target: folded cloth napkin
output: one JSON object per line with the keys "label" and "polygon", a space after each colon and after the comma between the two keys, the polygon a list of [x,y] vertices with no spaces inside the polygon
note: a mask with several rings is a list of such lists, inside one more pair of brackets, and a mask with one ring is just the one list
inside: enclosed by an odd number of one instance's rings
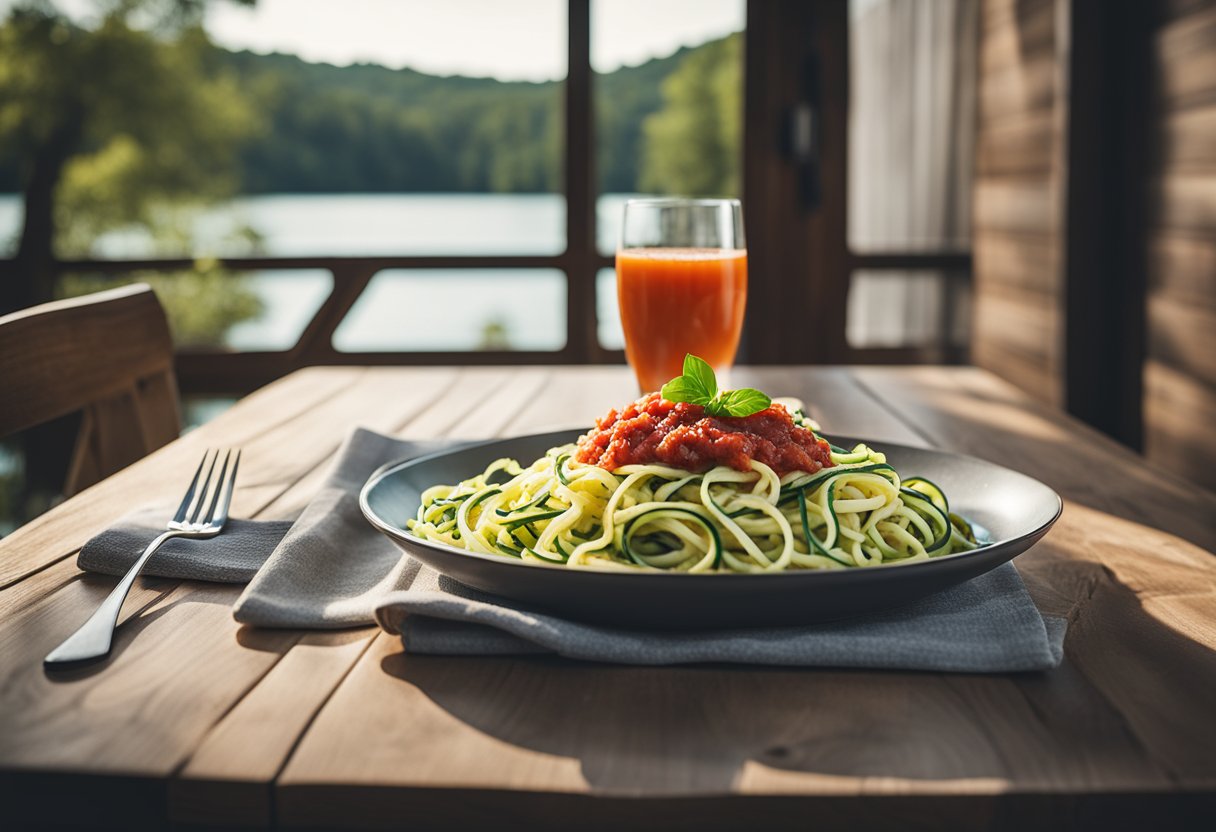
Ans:
{"label": "folded cloth napkin", "polygon": [[[651,665],[710,662],[984,672],[1039,670],[1059,665],[1066,621],[1040,615],[1012,564],[908,606],[864,618],[813,626],[671,634],[622,630],[571,622],[464,586],[415,562],[365,522],[358,505],[358,492],[372,471],[387,461],[409,458],[455,444],[406,442],[359,429],[349,437],[320,490],[295,522],[233,520],[221,536],[209,541],[170,541],[147,563],[146,575],[249,583],[233,610],[240,622],[269,627],[336,628],[378,623],[388,632],[400,635],[408,652],[455,655],[553,653],[577,659]],[[173,509],[166,507],[138,512],[85,544],[78,561],[82,569],[122,575]]]}
{"label": "folded cloth napkin", "polygon": [[[170,539],[149,561],[143,571],[145,575],[249,584],[234,606],[235,620],[255,626],[330,629],[373,624],[375,604],[388,592],[408,587],[420,567],[366,521],[358,504],[358,494],[371,473],[386,462],[422,455],[460,443],[404,441],[359,428],[347,438],[324,482],[295,522],[231,520],[219,536],[209,540]],[[87,542],[77,558],[81,569],[115,575],[125,574],[147,543],[162,531],[177,504],[142,509]]]}
{"label": "folded cloth napkin", "polygon": [[[230,519],[220,537],[211,539],[172,538],[162,545],[145,566],[141,574],[161,577],[229,583],[249,583],[292,526],[291,521],[257,521]],[[165,529],[166,521],[174,515],[178,505],[164,504],[142,508],[120,519],[117,525],[102,532],[88,541],[78,555],[78,566],[83,570],[117,576],[124,575],[149,543]]]}
{"label": "folded cloth napkin", "polygon": [[381,601],[375,616],[385,631],[400,634],[407,652],[451,655],[553,652],[570,658],[616,663],[662,665],[700,662],[984,672],[1043,670],[1060,664],[1066,620],[1040,615],[1011,562],[984,575],[901,608],[856,619],[809,626],[680,633],[634,631],[584,624],[521,608],[516,603],[471,589],[425,568],[408,590],[393,592]]}

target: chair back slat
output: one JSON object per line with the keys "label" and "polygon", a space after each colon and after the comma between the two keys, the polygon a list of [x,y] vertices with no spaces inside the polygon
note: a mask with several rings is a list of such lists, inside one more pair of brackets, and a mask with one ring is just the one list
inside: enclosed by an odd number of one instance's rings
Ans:
{"label": "chair back slat", "polygon": [[80,429],[64,492],[70,495],[169,442],[179,434],[181,421],[173,365],[173,345],[165,313],[151,288],[142,283],[81,297],[52,302],[0,317],[0,438],[75,412],[84,411]]}

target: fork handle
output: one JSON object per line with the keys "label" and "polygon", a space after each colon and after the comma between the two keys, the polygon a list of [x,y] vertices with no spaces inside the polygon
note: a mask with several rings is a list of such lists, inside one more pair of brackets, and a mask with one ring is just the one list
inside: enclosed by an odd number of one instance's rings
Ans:
{"label": "fork handle", "polygon": [[170,530],[162,533],[151,542],[113,590],[84,624],[44,659],[44,665],[56,665],[79,662],[104,657],[109,653],[115,628],[125,599],[136,578],[147,561],[162,544],[173,537],[183,536],[181,531]]}

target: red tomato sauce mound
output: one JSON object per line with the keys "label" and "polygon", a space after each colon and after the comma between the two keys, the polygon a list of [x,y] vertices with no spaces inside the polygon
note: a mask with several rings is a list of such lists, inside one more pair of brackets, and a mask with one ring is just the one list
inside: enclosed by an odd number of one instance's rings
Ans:
{"label": "red tomato sauce mound", "polygon": [[596,422],[596,429],[580,438],[575,456],[576,461],[597,465],[610,471],[630,464],[661,464],[698,473],[722,464],[740,471],[748,471],[752,460],[768,465],[780,476],[793,471],[813,472],[832,465],[829,445],[806,428],[795,425],[789,411],[779,403],[746,417],[709,417],[702,406],[665,400],[657,393],[649,393],[620,411],[612,410]]}

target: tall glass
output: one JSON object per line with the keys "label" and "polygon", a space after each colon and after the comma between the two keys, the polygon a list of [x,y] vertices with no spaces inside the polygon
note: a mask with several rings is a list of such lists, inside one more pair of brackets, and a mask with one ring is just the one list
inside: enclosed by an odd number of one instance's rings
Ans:
{"label": "tall glass", "polygon": [[747,285],[747,259],[740,201],[734,200],[700,199],[642,199],[625,203],[621,242],[616,255],[617,288],[627,358],[643,391],[656,391],[670,379],[681,374],[684,355],[689,352],[706,360],[723,380],[735,358],[744,316]]}

